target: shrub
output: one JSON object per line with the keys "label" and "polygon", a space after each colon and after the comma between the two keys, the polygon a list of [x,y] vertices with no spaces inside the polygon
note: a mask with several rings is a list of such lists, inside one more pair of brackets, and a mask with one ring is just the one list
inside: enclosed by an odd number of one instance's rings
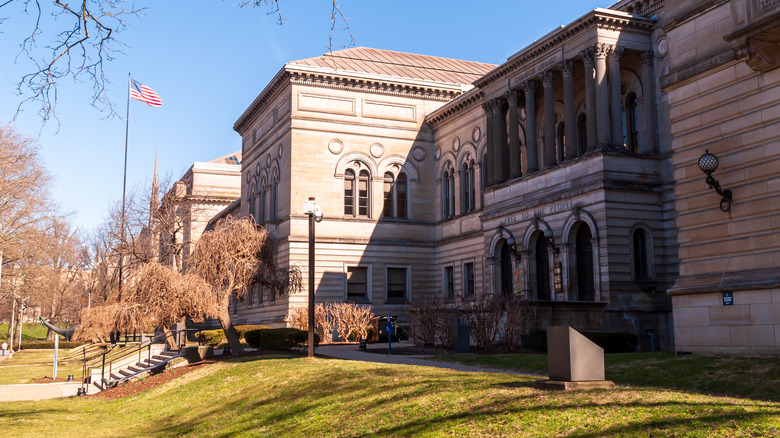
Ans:
{"label": "shrub", "polygon": [[255,330],[267,329],[272,328],[264,325],[254,325],[248,324],[250,325],[238,325],[234,326],[239,338],[245,340],[245,336],[248,331]]}
{"label": "shrub", "polygon": [[445,299],[438,296],[425,296],[414,300],[411,304],[409,311],[409,319],[411,324],[409,333],[415,345],[422,346],[430,346],[435,345],[438,341],[443,347],[448,348],[452,340],[449,331],[450,308],[452,307]]}
{"label": "shrub", "polygon": [[[286,350],[305,345],[308,339],[308,332],[293,328],[280,328],[276,329],[264,329],[248,331],[245,335],[245,339],[250,346],[263,350]],[[319,345],[319,336],[315,333],[315,345]]]}
{"label": "shrub", "polygon": [[217,329],[215,330],[207,330],[196,332],[194,336],[196,340],[199,344],[212,346],[216,346],[224,342],[226,338],[222,329]]}

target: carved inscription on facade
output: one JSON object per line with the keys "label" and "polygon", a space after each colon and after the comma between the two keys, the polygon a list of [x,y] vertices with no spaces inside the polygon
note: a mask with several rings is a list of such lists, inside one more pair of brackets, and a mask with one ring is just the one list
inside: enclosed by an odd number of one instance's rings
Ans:
{"label": "carved inscription on facade", "polygon": [[521,212],[507,216],[502,221],[502,225],[507,225],[514,224],[529,220],[535,217],[544,217],[544,216],[570,210],[577,204],[572,200],[567,200],[561,202],[555,203],[548,206],[540,206],[534,209]]}
{"label": "carved inscription on facade", "polygon": [[559,63],[561,58],[558,54],[556,54],[534,65],[533,66],[517,75],[514,80],[515,83],[519,83],[537,76],[542,73],[542,72]]}

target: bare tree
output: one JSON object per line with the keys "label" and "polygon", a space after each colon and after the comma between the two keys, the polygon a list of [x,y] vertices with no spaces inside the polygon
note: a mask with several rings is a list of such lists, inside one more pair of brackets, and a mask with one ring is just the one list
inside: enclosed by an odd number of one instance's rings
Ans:
{"label": "bare tree", "polygon": [[[104,71],[105,64],[121,53],[125,46],[118,38],[120,33],[126,29],[131,19],[142,16],[146,8],[136,6],[136,2],[124,0],[84,0],[77,2],[67,2],[60,0],[0,0],[0,13],[6,12],[32,18],[28,32],[22,37],[19,56],[27,59],[32,65],[31,71],[23,75],[17,82],[17,93],[23,98],[17,109],[17,114],[26,102],[35,102],[40,105],[38,113],[44,123],[52,118],[56,119],[57,91],[58,83],[67,77],[75,81],[85,81],[92,85],[91,103],[97,108],[116,114],[114,103],[108,97],[107,88],[111,84]],[[333,45],[334,31],[348,32],[350,46],[355,43],[348,22],[336,0],[332,0],[331,23],[328,47],[329,52]],[[239,7],[256,7],[267,9],[269,14],[277,16],[277,23],[282,24],[286,21],[280,9],[278,0],[245,0],[238,3]]]}
{"label": "bare tree", "polygon": [[276,245],[265,230],[248,217],[235,219],[229,217],[218,222],[213,230],[205,232],[200,238],[192,255],[190,271],[204,279],[211,287],[219,306],[218,317],[232,351],[239,353],[243,351],[229,315],[230,300],[244,297],[250,284],[258,283],[269,289],[274,293],[281,294],[289,290],[299,290],[301,286],[300,272],[296,269],[281,269],[277,266],[275,254]]}

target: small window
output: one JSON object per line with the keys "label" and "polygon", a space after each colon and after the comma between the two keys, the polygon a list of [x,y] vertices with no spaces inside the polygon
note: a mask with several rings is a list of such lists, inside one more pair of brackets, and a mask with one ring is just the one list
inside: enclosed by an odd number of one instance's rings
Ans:
{"label": "small window", "polygon": [[474,166],[474,161],[473,160],[463,164],[461,174],[461,213],[466,213],[475,210],[475,183],[474,179],[475,175]]}
{"label": "small window", "polygon": [[347,267],[347,301],[368,301],[368,267]]}
{"label": "small window", "polygon": [[388,267],[386,272],[387,282],[387,303],[401,303],[406,302],[408,294],[407,293],[407,276],[408,268],[392,268]]}
{"label": "small window", "polygon": [[651,256],[649,238],[649,234],[644,228],[638,228],[634,230],[632,238],[632,262],[634,270],[634,281],[652,281],[653,274],[652,273]]}
{"label": "small window", "polygon": [[475,292],[474,263],[464,263],[463,268],[464,294],[466,297],[473,296]]}
{"label": "small window", "polygon": [[257,300],[256,300],[258,305],[262,305],[264,301],[264,289],[263,285],[259,284],[255,284],[255,292]]}
{"label": "small window", "polygon": [[363,170],[359,172],[358,183],[358,210],[357,215],[361,217],[369,217],[369,175],[368,171]]}
{"label": "small window", "polygon": [[384,176],[384,197],[383,216],[389,218],[398,218],[403,219],[407,217],[407,176],[403,173],[399,173],[397,179],[393,177],[392,173],[387,172]]}
{"label": "small window", "polygon": [[258,188],[258,192],[256,197],[258,204],[257,211],[257,215],[256,222],[259,224],[265,224],[265,198],[265,191],[266,183],[265,178],[263,178],[259,187]]}
{"label": "small window", "polygon": [[403,173],[399,173],[395,186],[396,194],[396,218],[407,218],[407,176]]}
{"label": "small window", "polygon": [[384,192],[384,204],[383,215],[386,217],[394,217],[393,210],[394,199],[393,192],[393,187],[394,179],[392,174],[388,172],[384,176],[383,190]]}
{"label": "small window", "polygon": [[248,287],[246,295],[247,295],[247,306],[249,307],[253,307],[254,305],[254,297],[255,291],[257,284],[253,283]]}
{"label": "small window", "polygon": [[444,284],[445,294],[446,298],[451,299],[455,297],[454,288],[454,268],[451,266],[449,266],[444,268]]}
{"label": "small window", "polygon": [[253,184],[250,189],[247,197],[248,209],[248,213],[257,223],[257,218],[255,215],[255,207],[256,199],[255,201],[256,193],[256,189]]}
{"label": "small window", "polygon": [[442,182],[442,196],[443,218],[448,218],[452,216],[452,213],[450,209],[450,199],[452,195],[450,190],[449,179],[450,171],[445,171],[443,175]]}
{"label": "small window", "polygon": [[345,170],[344,183],[344,214],[348,216],[354,216],[355,211],[354,207],[355,185],[355,173],[351,169]]}

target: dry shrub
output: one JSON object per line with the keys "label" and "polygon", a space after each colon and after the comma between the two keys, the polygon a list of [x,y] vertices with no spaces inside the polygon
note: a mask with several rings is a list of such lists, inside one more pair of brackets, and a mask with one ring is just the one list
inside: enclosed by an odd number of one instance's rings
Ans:
{"label": "dry shrub", "polygon": [[[351,338],[366,339],[368,332],[368,327],[371,320],[374,316],[370,305],[359,305],[355,303],[315,303],[315,329],[318,333],[322,333],[324,342],[330,341],[332,332],[335,329],[339,337],[345,341]],[[308,331],[308,307],[291,308],[285,320],[290,327]]]}
{"label": "dry shrub", "polygon": [[520,345],[521,337],[529,333],[535,326],[537,319],[537,307],[535,302],[522,299],[514,295],[503,297],[504,311],[504,321],[502,333],[507,348],[512,352],[519,343]]}
{"label": "dry shrub", "polygon": [[462,319],[469,325],[470,333],[475,342],[477,347],[484,350],[491,350],[495,345],[500,331],[503,314],[503,297],[495,295],[491,293],[484,293],[459,302],[458,309]]}
{"label": "dry shrub", "polygon": [[444,347],[448,348],[452,341],[449,331],[449,320],[452,309],[452,304],[440,296],[424,296],[413,301],[409,310],[409,317],[411,324],[410,330],[410,335],[415,345],[422,346],[435,346],[437,342]]}

